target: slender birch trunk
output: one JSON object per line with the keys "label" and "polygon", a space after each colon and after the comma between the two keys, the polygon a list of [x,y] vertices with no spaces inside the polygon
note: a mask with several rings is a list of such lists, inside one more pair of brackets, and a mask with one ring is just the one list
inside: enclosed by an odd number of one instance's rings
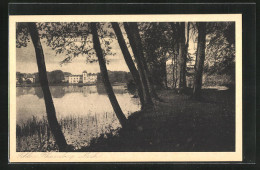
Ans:
{"label": "slender birch trunk", "polygon": [[115,95],[111,84],[109,80],[108,73],[103,53],[101,47],[100,41],[98,36],[96,24],[94,21],[92,24],[91,22],[91,29],[93,36],[93,42],[95,51],[98,58],[99,64],[103,82],[109,99],[112,106],[118,119],[122,126],[123,128],[126,124],[126,118],[123,112],[122,111],[120,106],[117,100]]}
{"label": "slender birch trunk", "polygon": [[119,45],[123,54],[125,61],[132,75],[136,85],[137,85],[138,94],[139,96],[142,109],[143,109],[144,105],[144,98],[142,86],[141,79],[140,81],[140,76],[137,69],[136,68],[131,56],[124,39],[120,28],[118,23],[114,22],[112,22],[112,26],[114,30],[118,40]]}

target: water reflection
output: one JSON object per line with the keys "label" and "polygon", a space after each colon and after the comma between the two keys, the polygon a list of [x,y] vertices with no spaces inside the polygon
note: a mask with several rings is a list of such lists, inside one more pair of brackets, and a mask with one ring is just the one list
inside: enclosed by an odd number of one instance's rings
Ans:
{"label": "water reflection", "polygon": [[[121,86],[113,86],[113,90],[115,94],[123,94],[127,92],[129,91],[125,88],[127,87]],[[98,94],[102,95],[106,95],[106,91],[104,86],[102,84],[98,84],[96,87]]]}
{"label": "water reflection", "polygon": [[[64,97],[65,94],[74,93],[82,93],[84,97],[86,97],[90,94],[97,93],[100,95],[106,95],[106,91],[103,85],[99,85],[95,86],[85,86],[81,87],[77,86],[50,86],[50,90],[53,98],[60,98]],[[22,95],[26,95],[30,94],[35,95],[39,98],[43,98],[43,95],[41,87],[17,87],[16,90],[16,96],[18,97]],[[134,91],[131,89],[127,89],[127,87],[123,86],[113,86],[113,90],[115,94],[123,94],[127,93],[134,94]]]}
{"label": "water reflection", "polygon": [[[79,147],[83,145],[87,145],[86,141],[90,141],[94,137],[96,137],[103,133],[108,132],[112,129],[116,129],[120,126],[103,86],[85,86],[81,87],[75,86],[50,86],[51,95],[52,94],[58,120],[62,123],[66,139],[68,139],[70,143]],[[44,103],[42,91],[40,87],[16,87],[17,105],[17,125],[22,126],[28,122],[33,116],[40,120],[46,116],[45,104]],[[138,98],[132,98],[132,94],[127,91],[125,86],[114,86],[113,88],[119,103],[127,118],[132,113],[140,109],[140,104]],[[67,120],[71,120],[78,126],[73,126],[69,129],[66,128],[68,123]],[[64,124],[65,121],[66,127]]]}

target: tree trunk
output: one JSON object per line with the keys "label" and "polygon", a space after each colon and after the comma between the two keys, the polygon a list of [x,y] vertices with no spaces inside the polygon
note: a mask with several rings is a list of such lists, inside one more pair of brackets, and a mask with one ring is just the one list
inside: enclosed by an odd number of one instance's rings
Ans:
{"label": "tree trunk", "polygon": [[145,69],[147,73],[147,77],[146,75],[147,79],[148,83],[149,81],[148,85],[150,92],[153,98],[157,100],[161,100],[160,99],[157,94],[154,87],[154,81],[147,67],[145,68],[147,69]]}
{"label": "tree trunk", "polygon": [[[153,84],[154,89],[156,90],[156,88],[159,89],[167,88],[167,79],[166,66],[166,62],[163,58],[161,61],[156,60],[148,62],[147,60],[146,60],[148,64],[149,68],[148,66],[149,73],[150,71],[151,83],[149,84]],[[147,54],[147,56],[150,56],[150,54]]]}
{"label": "tree trunk", "polygon": [[[172,80],[172,84],[171,88],[174,89],[175,75],[174,61],[174,58],[175,54],[173,54],[171,60],[172,58],[171,63],[171,65],[172,69],[171,67],[172,71],[172,76],[171,74],[172,78],[171,76]],[[168,82],[168,84],[169,84],[169,83]]]}
{"label": "tree trunk", "polygon": [[38,67],[39,77],[40,84],[43,92],[46,110],[47,114],[47,118],[49,125],[59,149],[59,151],[67,151],[68,147],[64,136],[61,129],[60,125],[59,125],[57,120],[55,108],[53,102],[48,83],[47,75],[46,70],[44,55],[37,28],[35,23],[28,23],[28,28],[35,50],[37,63]]}
{"label": "tree trunk", "polygon": [[184,87],[185,89],[187,85],[186,80],[186,74],[187,70],[186,72],[187,66],[187,59],[188,55],[189,41],[189,27],[190,23],[188,21],[186,28],[186,37],[185,35],[186,39],[184,51],[184,57],[183,55],[184,60],[183,75],[183,81]]}
{"label": "tree trunk", "polygon": [[129,23],[129,26],[133,32],[133,34],[135,38],[138,51],[140,60],[141,60],[142,64],[144,69],[145,75],[150,93],[154,99],[159,100],[160,100],[155,90],[154,85],[154,81],[150,72],[148,68],[147,63],[144,57],[144,52],[142,43],[139,32],[138,27],[136,22],[133,22]]}
{"label": "tree trunk", "polygon": [[164,85],[166,89],[168,88],[167,79],[167,68],[166,61],[164,61],[162,65],[163,72],[164,76],[164,83],[165,81]]}
{"label": "tree trunk", "polygon": [[185,73],[186,69],[186,63],[185,46],[185,24],[186,23],[182,22],[180,23],[179,24],[179,43],[179,48],[178,65],[178,78],[179,76],[178,87],[181,92],[184,88],[186,88],[186,84],[185,83],[186,77]]}
{"label": "tree trunk", "polygon": [[[166,68],[163,62],[158,59],[157,56],[152,56],[156,54],[156,52],[152,50],[147,50],[149,51],[145,51],[145,57],[143,57],[143,61],[146,66],[146,71],[148,74],[149,85],[150,91],[152,95],[155,99],[158,99],[158,97],[155,90],[155,87],[164,88],[167,83],[165,82],[166,78]],[[139,32],[138,33],[139,35]],[[165,63],[166,65],[166,62]]]}
{"label": "tree trunk", "polygon": [[130,29],[130,28],[127,23],[124,23],[124,27],[128,37],[130,44],[132,48],[133,53],[137,63],[138,70],[140,75],[140,79],[141,81],[144,94],[145,100],[145,106],[152,106],[153,104],[153,103],[150,92],[149,93],[148,78],[146,72],[145,74],[145,70],[141,57],[142,54],[143,56],[143,51],[140,50],[141,46],[140,42],[138,42],[136,35],[134,31],[135,30]]}
{"label": "tree trunk", "polygon": [[177,62],[179,51],[179,32],[178,34],[179,28],[178,30],[179,26],[179,23],[178,22],[176,23],[170,23],[170,25],[172,29],[173,33],[172,35],[173,53],[174,51],[173,60],[173,87],[175,90],[178,86],[177,84],[178,82],[178,78],[179,80],[177,67],[178,65],[178,60]]}
{"label": "tree trunk", "polygon": [[205,57],[205,52],[206,34],[206,23],[204,22],[199,22],[201,23],[197,23],[198,31],[198,35],[197,52],[196,58],[195,71],[194,83],[193,92],[193,97],[195,98],[199,98],[201,94],[202,80],[203,69]]}
{"label": "tree trunk", "polygon": [[124,39],[123,36],[123,35],[119,26],[118,23],[114,22],[112,22],[112,26],[114,30],[118,40],[119,45],[123,54],[125,61],[132,75],[136,85],[137,85],[138,94],[139,96],[141,105],[141,109],[143,109],[144,105],[144,98],[142,86],[140,78],[140,76],[137,69],[136,68],[131,56]]}
{"label": "tree trunk", "polygon": [[175,67],[175,89],[179,88],[178,87],[178,85],[177,85],[179,77],[178,76],[178,68],[177,70],[178,64],[178,59],[177,61],[178,57],[178,54],[175,54],[175,64],[176,62]]}
{"label": "tree trunk", "polygon": [[189,41],[189,32],[190,26],[190,22],[188,22],[187,25],[187,30],[186,34],[187,32],[186,37],[186,44],[185,48],[186,46],[186,52],[185,50],[186,54],[187,55],[188,55]]}
{"label": "tree trunk", "polygon": [[123,128],[126,124],[126,118],[123,112],[122,111],[120,106],[117,100],[110,82],[109,80],[108,73],[102,50],[97,31],[96,23],[94,22],[92,23],[91,24],[91,29],[93,36],[93,43],[96,54],[98,58],[99,64],[103,82],[109,99],[117,117]]}

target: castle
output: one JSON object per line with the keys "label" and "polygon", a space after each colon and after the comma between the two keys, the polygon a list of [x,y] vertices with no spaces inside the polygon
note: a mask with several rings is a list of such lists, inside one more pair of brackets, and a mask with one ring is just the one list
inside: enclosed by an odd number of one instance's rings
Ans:
{"label": "castle", "polygon": [[73,75],[65,76],[64,79],[65,77],[65,82],[72,83],[70,84],[83,83],[93,83],[97,81],[97,74],[93,73],[87,73],[87,71],[83,71],[82,75]]}

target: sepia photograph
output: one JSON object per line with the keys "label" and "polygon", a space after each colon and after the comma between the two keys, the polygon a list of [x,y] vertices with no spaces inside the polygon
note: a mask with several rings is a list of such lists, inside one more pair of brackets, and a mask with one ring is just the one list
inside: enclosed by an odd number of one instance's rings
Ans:
{"label": "sepia photograph", "polygon": [[242,161],[242,53],[242,20],[240,14],[226,15],[206,15],[159,15],[155,21],[154,16],[79,16],[10,16],[9,36],[10,40],[9,50],[10,72],[10,100],[12,104],[10,110],[10,160],[17,162],[50,162],[77,161],[81,162],[110,161],[179,161],[183,160],[200,161]]}

